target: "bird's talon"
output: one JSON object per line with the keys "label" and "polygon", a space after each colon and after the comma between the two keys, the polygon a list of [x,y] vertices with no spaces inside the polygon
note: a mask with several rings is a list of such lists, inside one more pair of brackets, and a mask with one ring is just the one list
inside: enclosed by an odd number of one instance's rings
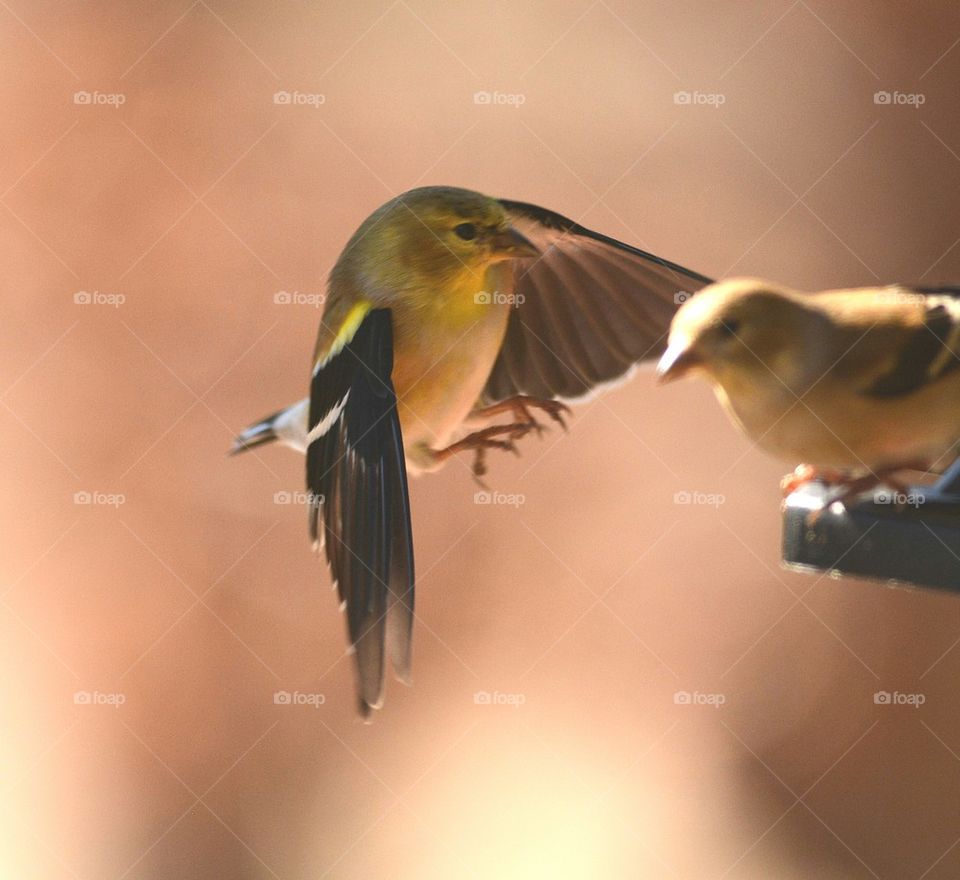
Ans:
{"label": "bird's talon", "polygon": [[553,421],[559,423],[565,432],[568,431],[568,426],[563,416],[572,412],[566,404],[558,401],[550,401],[544,403],[550,404],[543,407]]}
{"label": "bird's talon", "polygon": [[783,477],[780,483],[780,488],[784,498],[806,485],[819,479],[829,484],[834,484],[844,482],[841,473],[807,464],[799,464],[793,472]]}
{"label": "bird's talon", "polygon": [[475,480],[482,489],[487,490],[487,488],[483,482],[482,477],[486,474],[487,470],[485,462],[485,457],[486,449],[481,446],[476,449],[474,462],[471,469]]}
{"label": "bird's talon", "polygon": [[562,413],[569,412],[569,407],[559,401],[547,400],[542,401],[521,396],[475,412],[475,416],[483,418],[507,412],[513,416],[514,421],[507,424],[490,426],[477,431],[443,449],[432,451],[436,461],[442,461],[458,452],[476,450],[476,458],[471,469],[476,480],[486,473],[485,454],[488,449],[498,449],[520,455],[516,442],[534,431],[540,437],[547,427],[536,419],[531,408],[540,409],[547,413],[551,419],[567,429]]}

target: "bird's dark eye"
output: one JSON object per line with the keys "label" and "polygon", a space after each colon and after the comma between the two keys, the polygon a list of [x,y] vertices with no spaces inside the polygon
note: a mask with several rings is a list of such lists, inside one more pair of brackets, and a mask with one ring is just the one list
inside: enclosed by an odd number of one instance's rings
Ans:
{"label": "bird's dark eye", "polygon": [[454,227],[454,231],[462,240],[473,240],[477,234],[477,230],[475,225],[471,223],[462,223]]}
{"label": "bird's dark eye", "polygon": [[721,321],[718,326],[721,335],[725,337],[731,337],[739,335],[741,328],[741,323],[738,319],[728,318]]}

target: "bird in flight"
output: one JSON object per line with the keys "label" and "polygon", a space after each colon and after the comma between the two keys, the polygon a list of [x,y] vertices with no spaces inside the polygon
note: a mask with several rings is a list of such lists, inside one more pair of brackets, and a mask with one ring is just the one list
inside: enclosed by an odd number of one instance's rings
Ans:
{"label": "bird in flight", "polygon": [[570,403],[627,374],[637,363],[660,356],[676,306],[710,279],[597,232],[549,210],[454,187],[432,186],[408,191],[378,208],[354,232],[332,270],[314,354],[308,397],[248,427],[235,438],[234,453],[276,440],[305,452],[310,531],[316,545],[323,546],[345,615],[355,662],[359,708],[365,718],[382,705],[387,659],[400,679],[409,681],[414,602],[414,561],[407,474],[435,470],[456,453],[472,453],[474,475],[483,476],[487,450],[514,450],[519,438],[542,429],[537,413],[562,424]]}
{"label": "bird in flight", "polygon": [[830,501],[846,500],[883,482],[906,494],[907,488],[895,476],[903,470],[940,471],[957,457],[960,421],[960,287],[877,287],[801,293],[766,280],[737,278],[709,285],[684,304],[673,320],[667,349],[657,367],[662,382],[695,372],[708,378],[728,415],[757,446],[778,457],[804,463],[782,483],[785,494],[814,479],[821,479],[840,490]]}

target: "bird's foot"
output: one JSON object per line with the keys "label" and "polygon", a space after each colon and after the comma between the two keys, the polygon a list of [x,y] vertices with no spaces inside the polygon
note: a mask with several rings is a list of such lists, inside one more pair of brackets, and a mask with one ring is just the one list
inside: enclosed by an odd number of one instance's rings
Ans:
{"label": "bird's foot", "polygon": [[564,415],[572,412],[567,405],[557,400],[536,398],[523,395],[519,395],[471,412],[471,420],[483,420],[507,413],[513,417],[513,421],[507,424],[490,426],[479,430],[440,450],[430,450],[434,461],[441,462],[455,454],[471,450],[475,452],[472,472],[479,485],[484,486],[481,478],[487,473],[486,454],[489,449],[498,449],[519,454],[515,442],[533,431],[539,436],[545,429],[544,425],[535,418],[534,411],[540,409],[567,431]]}
{"label": "bird's foot", "polygon": [[831,485],[843,482],[843,475],[838,471],[821,468],[807,464],[801,464],[796,467],[794,471],[781,479],[780,486],[783,496],[786,497],[809,483],[819,480]]}
{"label": "bird's foot", "polygon": [[485,455],[488,449],[497,449],[519,453],[514,443],[538,426],[531,420],[492,426],[479,430],[442,449],[433,451],[434,460],[442,461],[458,453],[471,450],[476,453],[472,469],[475,479],[483,486],[481,479],[486,473]]}
{"label": "bird's foot", "polygon": [[[910,492],[909,484],[903,481],[897,476],[900,472],[910,470],[926,471],[929,467],[926,463],[918,461],[909,461],[894,465],[882,467],[863,475],[851,475],[810,465],[801,465],[781,481],[781,488],[785,497],[802,486],[815,480],[821,480],[832,490],[825,500],[822,507],[807,515],[807,525],[812,526],[824,511],[836,503],[844,505],[854,498],[882,484],[891,487],[898,497],[907,498]],[[904,502],[897,501],[897,506],[902,506]]]}
{"label": "bird's foot", "polygon": [[472,418],[483,419],[507,413],[511,413],[516,423],[529,425],[539,436],[543,434],[544,426],[536,419],[533,410],[541,410],[566,431],[567,426],[563,416],[572,412],[566,404],[552,399],[541,399],[523,395],[518,395],[472,412]]}

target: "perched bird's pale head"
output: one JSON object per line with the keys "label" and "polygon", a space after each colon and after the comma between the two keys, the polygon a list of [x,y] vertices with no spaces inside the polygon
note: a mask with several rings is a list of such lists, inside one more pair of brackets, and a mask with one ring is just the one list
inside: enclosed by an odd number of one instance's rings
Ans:
{"label": "perched bird's pale head", "polygon": [[481,280],[487,268],[494,263],[539,255],[537,248],[511,225],[503,206],[498,200],[470,190],[443,186],[431,186],[411,190],[384,204],[361,225],[348,244],[332,276],[346,277],[359,282],[368,292],[437,289],[461,276],[473,276]]}
{"label": "perched bird's pale head", "polygon": [[803,343],[805,334],[796,331],[819,323],[816,315],[805,305],[802,295],[769,281],[749,278],[735,278],[707,286],[681,307],[672,321],[667,349],[658,365],[659,381],[666,382],[691,372],[701,372],[729,390],[738,385],[746,385],[760,378],[772,378],[790,387],[797,377],[792,373],[804,359],[796,357],[792,347]]}

